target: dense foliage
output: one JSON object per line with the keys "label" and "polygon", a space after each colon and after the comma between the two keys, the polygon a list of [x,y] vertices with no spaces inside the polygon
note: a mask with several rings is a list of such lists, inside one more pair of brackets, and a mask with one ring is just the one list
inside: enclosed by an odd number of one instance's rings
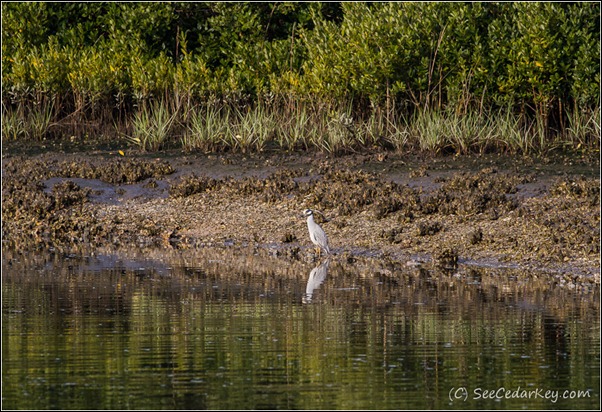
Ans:
{"label": "dense foliage", "polygon": [[350,104],[354,114],[380,110],[410,115],[417,110],[446,110],[457,114],[502,108],[540,118],[546,128],[561,129],[574,111],[585,112],[597,111],[600,97],[600,3],[436,3],[424,2],[388,3],[33,3],[2,3],[2,80],[3,102],[5,108],[25,102],[52,102],[54,110],[64,117],[74,112],[94,117],[109,108],[122,114],[148,100],[169,98],[178,108],[182,102],[203,102],[216,98],[239,103],[285,97],[299,101]]}

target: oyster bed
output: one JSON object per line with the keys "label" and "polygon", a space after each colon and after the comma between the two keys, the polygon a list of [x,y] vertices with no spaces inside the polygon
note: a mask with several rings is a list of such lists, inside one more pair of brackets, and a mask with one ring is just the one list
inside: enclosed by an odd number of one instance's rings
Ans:
{"label": "oyster bed", "polygon": [[425,262],[453,271],[460,264],[534,270],[556,274],[562,282],[599,284],[600,206],[599,162],[589,159],[559,158],[538,160],[497,156],[432,158],[410,157],[386,153],[354,154],[336,158],[313,154],[199,155],[168,153],[159,158],[135,152],[124,155],[107,151],[79,153],[4,154],[2,188],[3,248],[30,250],[49,247],[68,251],[84,247],[163,247],[167,248],[246,247],[296,259],[315,259],[301,212],[306,208],[319,209],[328,219],[319,222],[328,234],[331,247],[338,259],[375,258],[404,265]]}

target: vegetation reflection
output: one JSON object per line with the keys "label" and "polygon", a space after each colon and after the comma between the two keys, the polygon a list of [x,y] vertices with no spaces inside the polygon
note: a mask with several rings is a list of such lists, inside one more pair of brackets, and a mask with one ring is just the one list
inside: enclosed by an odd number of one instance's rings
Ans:
{"label": "vegetation reflection", "polygon": [[[306,263],[237,256],[227,261],[208,255],[203,259],[183,256],[145,266],[127,270],[122,262],[95,272],[81,268],[94,266],[95,257],[28,261],[24,257],[10,254],[3,261],[3,400],[6,407],[19,409],[72,408],[347,409],[483,407],[498,408],[590,407],[598,400],[599,370],[593,367],[599,358],[599,291],[577,293],[560,287],[543,289],[540,282],[489,283],[487,272],[445,274],[425,269],[388,276],[376,271],[363,273],[361,261],[352,266],[328,259],[312,269],[308,279]],[[458,384],[472,389],[527,388],[590,390],[591,398],[552,403],[548,400],[469,400],[462,404],[451,404],[447,392]],[[177,259],[190,259],[198,265],[176,266]]]}

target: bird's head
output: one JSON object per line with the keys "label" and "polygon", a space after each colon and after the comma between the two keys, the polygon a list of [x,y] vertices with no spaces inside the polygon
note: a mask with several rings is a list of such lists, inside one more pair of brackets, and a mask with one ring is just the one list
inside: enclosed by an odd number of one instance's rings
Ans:
{"label": "bird's head", "polygon": [[305,217],[308,217],[313,215],[313,211],[310,209],[305,209],[303,213]]}

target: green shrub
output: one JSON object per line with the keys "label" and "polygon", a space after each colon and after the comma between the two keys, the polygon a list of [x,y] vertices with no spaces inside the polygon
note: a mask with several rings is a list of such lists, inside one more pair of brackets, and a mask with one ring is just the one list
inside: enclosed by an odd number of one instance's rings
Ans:
{"label": "green shrub", "polygon": [[[427,2],[343,3],[27,3],[2,3],[2,80],[4,113],[26,116],[19,121],[9,118],[13,125],[26,123],[29,111],[16,109],[53,103],[53,117],[80,125],[119,122],[156,100],[182,109],[182,121],[188,125],[188,108],[217,101],[241,113],[230,117],[231,126],[245,129],[261,124],[262,137],[234,132],[232,147],[261,149],[274,140],[281,147],[316,147],[332,152],[377,144],[412,145],[435,151],[448,147],[461,153],[479,149],[472,146],[513,146],[521,152],[569,144],[599,146],[599,128],[589,114],[598,112],[600,96],[600,5],[596,3],[431,3]],[[256,112],[264,100],[271,98],[303,108],[301,122],[280,122],[272,128],[270,116],[283,116],[288,109],[265,105],[262,113]],[[498,121],[493,114],[505,112],[510,120],[503,133],[484,133],[483,128]],[[329,112],[342,109],[353,122],[345,126]],[[7,137],[28,136],[13,127]],[[518,116],[520,127],[512,125]]]}

